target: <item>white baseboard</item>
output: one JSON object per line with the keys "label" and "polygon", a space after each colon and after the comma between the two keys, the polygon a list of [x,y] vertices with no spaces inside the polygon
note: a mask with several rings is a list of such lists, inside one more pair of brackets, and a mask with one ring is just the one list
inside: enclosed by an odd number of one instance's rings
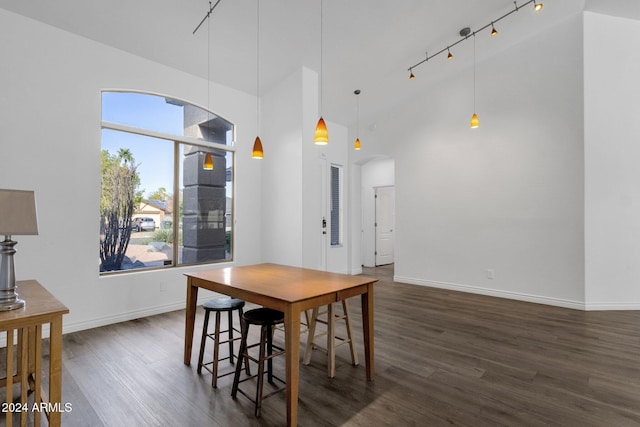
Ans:
{"label": "white baseboard", "polygon": [[107,316],[87,321],[72,323],[65,323],[63,318],[63,334],[75,332],[83,330],[96,328],[122,322],[155,315],[177,310],[184,309],[186,304],[182,302],[180,303],[174,303],[166,305],[149,308],[141,310],[123,313],[111,316]]}
{"label": "white baseboard", "polygon": [[621,310],[640,310],[640,302],[598,302],[594,303],[587,303],[585,310],[590,311],[603,311],[610,310],[608,311]]}
{"label": "white baseboard", "polygon": [[472,293],[527,302],[543,304],[586,311],[588,309],[584,303],[579,301],[574,301],[513,292],[484,288],[473,286],[426,280],[400,276],[394,276],[394,281],[398,282],[451,290]]}
{"label": "white baseboard", "polygon": [[535,295],[505,291],[484,288],[473,286],[411,278],[402,276],[394,276],[394,281],[398,282],[451,290],[471,293],[529,302],[580,310],[585,311],[602,311],[633,310],[640,310],[640,302],[590,302],[574,301]]}

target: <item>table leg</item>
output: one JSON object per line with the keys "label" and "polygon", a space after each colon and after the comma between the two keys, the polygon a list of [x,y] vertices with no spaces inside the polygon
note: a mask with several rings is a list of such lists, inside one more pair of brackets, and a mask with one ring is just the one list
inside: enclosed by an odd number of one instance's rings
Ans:
{"label": "table leg", "polygon": [[61,368],[62,364],[62,315],[52,320],[50,324],[50,350],[49,373],[49,403],[61,405],[58,407],[53,407],[49,413],[49,425],[52,427],[61,425],[62,401],[62,388],[61,384],[62,378]]}
{"label": "table leg", "polygon": [[[13,380],[14,376],[13,371],[13,351],[14,329],[8,329],[6,333],[6,406],[9,407],[13,402]],[[12,423],[12,411],[7,410],[5,415],[6,423],[6,427],[11,427]]]}
{"label": "table leg", "polygon": [[366,375],[368,380],[373,380],[374,376],[374,309],[373,288],[373,284],[367,284],[367,292],[361,295],[362,317],[364,341],[365,358],[366,366]]}
{"label": "table leg", "polygon": [[196,310],[196,306],[198,291],[198,287],[191,284],[191,278],[188,278],[187,286],[186,303],[185,326],[184,358],[184,365],[190,365],[192,350],[193,339]]}
{"label": "table leg", "polygon": [[289,306],[285,312],[285,329],[286,373],[286,394],[287,416],[287,426],[297,426],[298,393],[299,379],[299,363],[300,341],[300,309],[294,304]]}

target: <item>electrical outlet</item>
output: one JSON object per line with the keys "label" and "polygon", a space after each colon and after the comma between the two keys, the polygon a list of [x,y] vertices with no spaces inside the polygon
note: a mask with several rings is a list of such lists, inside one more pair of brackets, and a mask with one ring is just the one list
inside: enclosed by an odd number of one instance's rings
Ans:
{"label": "electrical outlet", "polygon": [[486,269],[486,273],[487,279],[494,279],[495,277],[495,271],[492,269]]}

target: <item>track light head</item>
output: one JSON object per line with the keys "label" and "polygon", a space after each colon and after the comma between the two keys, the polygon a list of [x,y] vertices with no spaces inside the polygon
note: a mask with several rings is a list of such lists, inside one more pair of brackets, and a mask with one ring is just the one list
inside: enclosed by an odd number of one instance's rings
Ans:
{"label": "track light head", "polygon": [[534,11],[537,12],[541,11],[543,7],[543,5],[542,3],[538,3],[534,0]]}

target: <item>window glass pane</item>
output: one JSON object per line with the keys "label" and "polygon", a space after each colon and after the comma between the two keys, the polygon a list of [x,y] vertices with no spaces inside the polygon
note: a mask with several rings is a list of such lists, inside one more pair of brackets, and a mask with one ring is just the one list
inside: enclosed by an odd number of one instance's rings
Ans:
{"label": "window glass pane", "polygon": [[340,183],[341,175],[341,171],[339,167],[335,166],[331,166],[331,180],[330,184],[331,190],[331,245],[333,246],[341,244],[340,226],[341,218],[341,181]]}
{"label": "window glass pane", "polygon": [[102,101],[102,120],[108,122],[115,123],[172,135],[185,136],[226,145],[233,145],[232,124],[224,119],[191,104],[169,98],[146,94],[125,92],[103,92]]}
{"label": "window glass pane", "polygon": [[[173,214],[172,192],[173,184],[173,142],[141,135],[102,129],[102,180],[101,217],[101,248],[103,255],[101,262],[101,271],[124,270],[164,266],[171,263],[173,250],[170,230]],[[126,172],[130,172],[133,179],[131,199],[133,203],[130,222],[126,213],[126,203],[122,202],[127,176]],[[124,257],[120,248],[124,249]]]}

